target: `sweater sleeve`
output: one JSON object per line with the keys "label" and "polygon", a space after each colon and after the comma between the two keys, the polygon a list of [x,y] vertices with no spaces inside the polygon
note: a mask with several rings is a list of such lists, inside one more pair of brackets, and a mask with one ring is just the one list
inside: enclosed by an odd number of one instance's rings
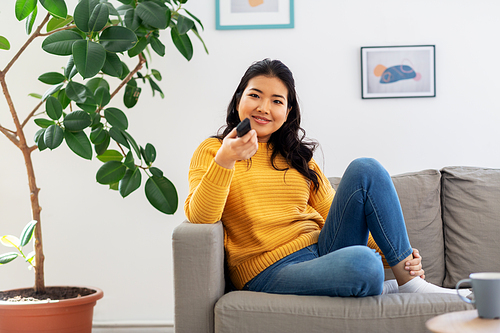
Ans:
{"label": "sweater sleeve", "polygon": [[309,163],[309,167],[317,173],[319,178],[319,186],[317,190],[313,188],[311,183],[311,192],[309,200],[309,204],[323,217],[323,223],[319,226],[322,228],[329,212],[333,199],[335,192],[331,185],[330,181],[328,179],[323,173],[313,158]]}
{"label": "sweater sleeve", "polygon": [[197,149],[192,156],[189,172],[189,193],[186,199],[184,209],[187,219],[193,223],[214,223],[221,219],[227,198],[234,170],[221,167],[216,163],[214,159],[217,152],[220,147],[220,142],[216,139],[206,139]]}

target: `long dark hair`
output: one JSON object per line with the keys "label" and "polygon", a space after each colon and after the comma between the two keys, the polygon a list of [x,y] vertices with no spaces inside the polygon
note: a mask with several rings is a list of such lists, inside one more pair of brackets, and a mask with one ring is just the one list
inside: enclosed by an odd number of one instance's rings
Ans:
{"label": "long dark hair", "polygon": [[276,170],[285,171],[289,169],[279,169],[274,162],[279,153],[284,157],[289,165],[294,168],[312,182],[313,188],[317,190],[319,186],[318,174],[314,170],[310,169],[308,164],[311,160],[314,152],[318,144],[315,141],[305,140],[305,131],[300,126],[301,119],[300,110],[297,97],[293,75],[289,68],[280,61],[276,60],[265,59],[254,63],[246,70],[227,108],[226,126],[222,128],[217,137],[222,140],[225,137],[237,126],[240,121],[239,114],[237,108],[243,93],[251,79],[258,76],[274,77],[279,79],[286,87],[288,91],[287,99],[289,112],[286,122],[275,132],[271,136],[267,144],[272,148],[271,163]]}

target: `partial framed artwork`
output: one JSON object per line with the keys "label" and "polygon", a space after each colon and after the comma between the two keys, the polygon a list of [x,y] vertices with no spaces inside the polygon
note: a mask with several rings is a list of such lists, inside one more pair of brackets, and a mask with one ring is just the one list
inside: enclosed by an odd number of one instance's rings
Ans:
{"label": "partial framed artwork", "polygon": [[271,29],[294,28],[294,0],[216,0],[216,30]]}
{"label": "partial framed artwork", "polygon": [[361,72],[362,94],[362,99],[393,98],[432,97],[436,97],[435,54],[435,45],[422,45],[418,46],[398,46],[376,47],[361,47]]}

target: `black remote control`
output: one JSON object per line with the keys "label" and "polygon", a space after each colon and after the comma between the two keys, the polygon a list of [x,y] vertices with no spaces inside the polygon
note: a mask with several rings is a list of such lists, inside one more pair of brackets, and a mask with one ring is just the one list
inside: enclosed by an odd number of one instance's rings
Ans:
{"label": "black remote control", "polygon": [[241,137],[248,133],[250,130],[251,129],[250,120],[249,118],[246,118],[238,124],[236,128],[238,137]]}

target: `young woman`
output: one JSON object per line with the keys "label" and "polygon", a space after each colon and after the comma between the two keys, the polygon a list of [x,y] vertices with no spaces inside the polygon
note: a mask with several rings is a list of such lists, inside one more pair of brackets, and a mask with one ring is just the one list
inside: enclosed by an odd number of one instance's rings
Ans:
{"label": "young woman", "polygon": [[[222,219],[225,232],[225,247],[230,278],[237,289],[286,294],[344,296],[363,296],[378,295],[384,292],[456,292],[425,282],[419,253],[410,246],[400,204],[390,176],[376,160],[363,158],[353,161],[347,169],[336,192],[313,159],[316,144],[305,140],[305,132],[300,126],[301,117],[292,73],[281,61],[265,59],[251,65],[242,78],[228,107],[225,127],[218,137],[206,139],[194,153],[189,170],[190,191],[185,203],[185,214],[192,223],[214,223]],[[252,130],[242,137],[237,137],[236,127],[245,117],[250,119]],[[384,265],[392,269],[397,280],[384,283]]]}

